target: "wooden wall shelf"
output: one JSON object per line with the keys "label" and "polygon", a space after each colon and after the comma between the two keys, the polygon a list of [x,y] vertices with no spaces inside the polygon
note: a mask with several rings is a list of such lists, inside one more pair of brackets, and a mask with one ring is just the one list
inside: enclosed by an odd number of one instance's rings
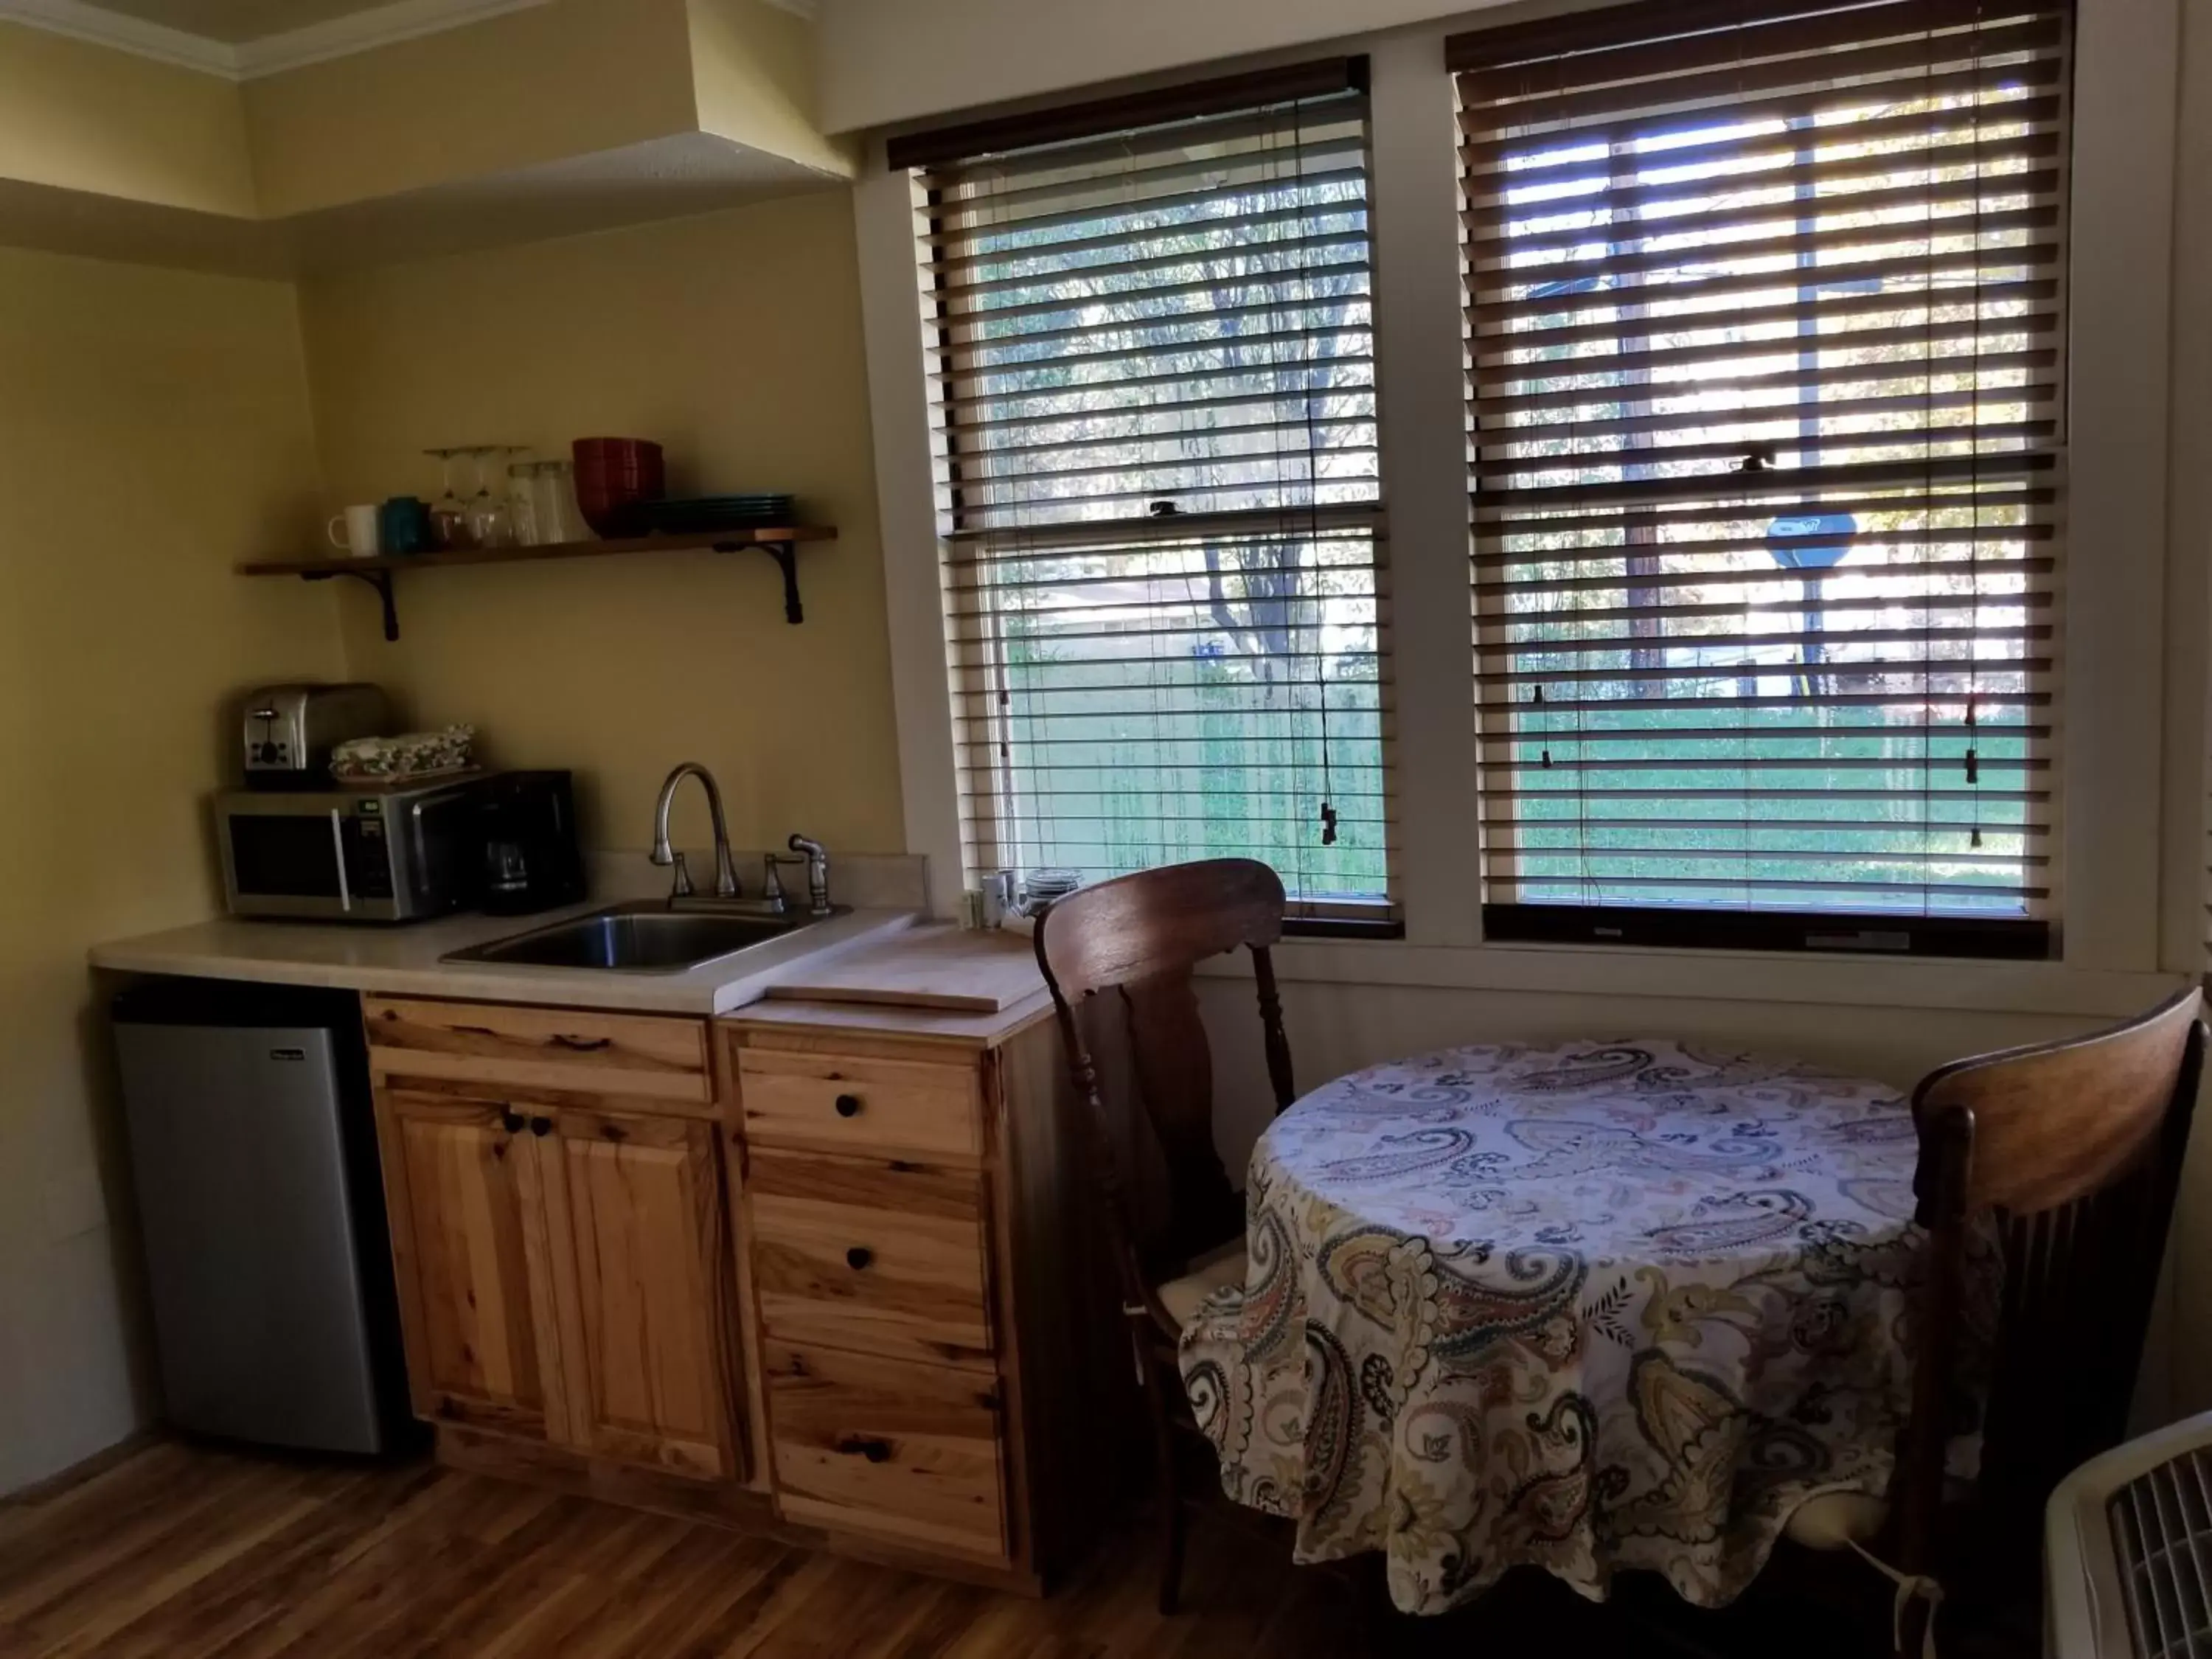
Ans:
{"label": "wooden wall shelf", "polygon": [[836,539],[835,527],[795,526],[747,528],[686,536],[660,535],[630,538],[493,549],[470,549],[356,557],[337,554],[245,561],[234,567],[238,574],[256,576],[292,576],[312,581],[346,576],[364,581],[378,592],[383,606],[384,635],[388,641],[399,638],[393,578],[398,571],[459,566],[524,563],[558,559],[618,556],[646,553],[709,550],[725,554],[757,549],[775,558],[783,574],[787,622],[795,624],[804,620],[795,564],[798,544]]}

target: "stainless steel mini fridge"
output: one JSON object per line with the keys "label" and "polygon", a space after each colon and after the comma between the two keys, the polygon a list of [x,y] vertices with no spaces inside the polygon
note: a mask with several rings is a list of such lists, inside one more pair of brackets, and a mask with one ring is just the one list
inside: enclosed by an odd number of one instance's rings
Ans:
{"label": "stainless steel mini fridge", "polygon": [[132,987],[114,1003],[114,1032],[167,1421],[186,1431],[289,1448],[384,1455],[412,1447],[358,1002],[351,994],[216,981],[155,980]]}

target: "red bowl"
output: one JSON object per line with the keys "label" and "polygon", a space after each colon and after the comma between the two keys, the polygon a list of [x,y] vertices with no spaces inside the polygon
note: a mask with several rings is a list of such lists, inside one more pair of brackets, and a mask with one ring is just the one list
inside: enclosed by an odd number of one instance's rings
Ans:
{"label": "red bowl", "polygon": [[637,438],[581,438],[572,442],[572,454],[577,471],[597,470],[641,471],[658,475],[663,468],[663,447],[657,442]]}
{"label": "red bowl", "polygon": [[599,535],[618,538],[634,528],[633,516],[628,511],[635,502],[661,499],[665,494],[664,452],[659,443],[641,439],[599,437],[574,440],[572,445],[578,503],[585,519]]}
{"label": "red bowl", "polygon": [[615,489],[595,491],[579,487],[578,505],[585,521],[601,537],[618,539],[638,533],[636,509],[639,503],[659,499],[659,492]]}

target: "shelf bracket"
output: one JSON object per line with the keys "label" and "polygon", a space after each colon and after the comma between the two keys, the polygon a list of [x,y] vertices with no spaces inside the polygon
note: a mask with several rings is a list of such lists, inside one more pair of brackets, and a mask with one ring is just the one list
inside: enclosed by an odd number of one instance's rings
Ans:
{"label": "shelf bracket", "polygon": [[796,544],[788,540],[772,542],[715,542],[711,544],[714,552],[730,553],[754,548],[767,552],[781,568],[783,578],[785,613],[787,623],[798,624],[803,622],[804,615],[797,575]]}
{"label": "shelf bracket", "polygon": [[367,570],[337,569],[302,573],[302,580],[311,582],[325,580],[336,576],[343,576],[363,581],[378,593],[381,605],[383,636],[387,642],[396,642],[400,637],[395,600],[392,573],[387,569]]}

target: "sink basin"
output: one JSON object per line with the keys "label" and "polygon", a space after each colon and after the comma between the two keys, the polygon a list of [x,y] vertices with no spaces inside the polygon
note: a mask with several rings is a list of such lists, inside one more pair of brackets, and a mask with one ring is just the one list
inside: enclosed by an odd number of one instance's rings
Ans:
{"label": "sink basin", "polygon": [[447,961],[646,972],[681,972],[785,936],[818,919],[806,916],[746,915],[706,910],[672,911],[657,902],[617,907],[446,955]]}

